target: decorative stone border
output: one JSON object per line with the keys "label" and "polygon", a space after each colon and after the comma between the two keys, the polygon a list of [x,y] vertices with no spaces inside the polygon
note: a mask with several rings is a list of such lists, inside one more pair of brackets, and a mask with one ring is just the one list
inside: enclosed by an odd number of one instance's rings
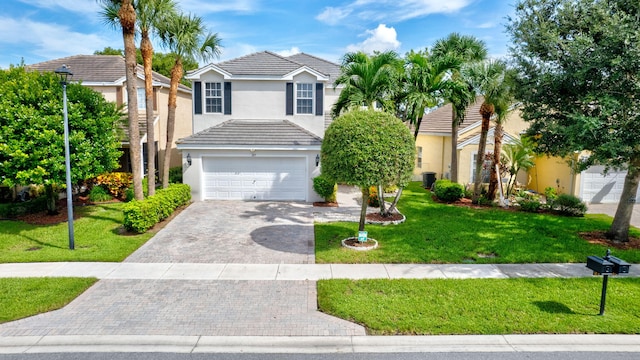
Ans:
{"label": "decorative stone border", "polygon": [[357,240],[357,237],[348,237],[350,238],[343,239],[341,242],[342,246],[347,248],[350,249],[358,251],[366,251],[375,249],[379,246],[377,240],[370,238],[366,239],[369,241],[373,241],[375,243],[371,246],[363,247],[358,247],[347,245],[345,241],[354,239]]}

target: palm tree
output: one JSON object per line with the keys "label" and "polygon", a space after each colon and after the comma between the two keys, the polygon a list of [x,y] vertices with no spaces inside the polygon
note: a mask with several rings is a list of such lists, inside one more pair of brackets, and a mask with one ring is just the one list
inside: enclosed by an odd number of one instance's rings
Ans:
{"label": "palm tree", "polygon": [[510,144],[506,144],[503,149],[503,154],[508,164],[508,169],[510,176],[507,186],[507,194],[511,193],[515,184],[515,179],[521,169],[527,171],[535,165],[534,158],[535,158],[534,147],[531,141],[528,137],[523,137]]}
{"label": "palm tree", "polygon": [[217,34],[207,34],[205,27],[201,18],[194,15],[176,14],[158,25],[158,33],[162,42],[175,57],[174,65],[171,70],[169,98],[168,97],[167,139],[162,170],[162,179],[163,189],[169,186],[169,171],[175,124],[175,118],[177,103],[177,90],[184,73],[183,64],[183,59],[192,59],[199,58],[205,61],[220,55],[221,48],[220,39]]}
{"label": "palm tree", "polygon": [[481,172],[484,160],[484,155],[486,151],[486,144],[487,136],[491,119],[494,115],[501,119],[505,119],[510,105],[511,93],[507,77],[507,68],[504,62],[497,60],[492,60],[474,64],[462,69],[463,76],[470,80],[477,94],[484,98],[480,111],[482,119],[480,138],[476,160],[475,176],[474,183],[474,191],[472,202],[477,203],[480,197],[482,179]]}
{"label": "palm tree", "polygon": [[125,51],[125,73],[126,81],[128,120],[129,143],[130,159],[133,174],[134,196],[135,200],[141,200],[144,198],[142,184],[141,147],[138,120],[137,89],[137,69],[135,40],[136,28],[136,13],[133,4],[133,0],[97,0],[102,6],[101,15],[106,23],[114,27],[120,26],[122,30]]}
{"label": "palm tree", "polygon": [[384,106],[388,106],[389,95],[394,83],[396,67],[399,62],[397,54],[392,51],[387,51],[370,56],[362,52],[346,53],[343,59],[341,69],[341,74],[335,81],[334,86],[345,85],[332,109],[332,116],[337,117],[344,110],[366,106],[372,110],[374,102]]}
{"label": "palm tree", "polygon": [[[446,101],[452,104],[452,118],[451,163],[450,178],[452,182],[457,182],[458,176],[458,154],[457,150],[458,134],[458,130],[464,119],[467,108],[475,102],[476,98],[474,90],[460,75],[460,67],[451,70],[449,81],[451,81],[450,89],[445,95]],[[437,41],[433,47],[432,52],[433,57],[453,56],[459,59],[462,64],[483,61],[487,55],[487,51],[485,43],[472,36],[464,36],[457,33],[452,33],[445,38]]]}
{"label": "palm tree", "polygon": [[145,101],[147,132],[147,163],[148,185],[148,196],[155,195],[155,155],[156,151],[155,146],[155,135],[153,105],[153,81],[152,74],[153,48],[149,33],[168,18],[175,15],[177,11],[177,6],[174,0],[137,0],[136,7],[138,29],[141,35],[140,48],[143,61],[145,84]]}

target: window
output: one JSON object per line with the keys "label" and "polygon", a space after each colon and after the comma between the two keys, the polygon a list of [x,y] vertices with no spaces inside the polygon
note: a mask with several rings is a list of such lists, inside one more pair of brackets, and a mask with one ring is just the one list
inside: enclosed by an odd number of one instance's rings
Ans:
{"label": "window", "polygon": [[418,168],[422,168],[422,148],[423,147],[419,146],[417,148],[417,166]]}
{"label": "window", "polygon": [[214,83],[205,83],[205,113],[222,113],[222,84],[218,82]]}
{"label": "window", "polygon": [[296,97],[297,105],[296,110],[298,114],[313,114],[313,84],[309,83],[298,83],[297,86]]}
{"label": "window", "polygon": [[[490,171],[492,163],[492,160],[485,157],[483,168],[481,171],[482,182],[487,184],[490,180]],[[473,157],[471,167],[471,182],[475,182],[475,176],[476,164],[477,154],[474,154]]]}
{"label": "window", "polygon": [[145,88],[137,88],[137,103],[138,109],[143,110],[147,109],[146,108]]}

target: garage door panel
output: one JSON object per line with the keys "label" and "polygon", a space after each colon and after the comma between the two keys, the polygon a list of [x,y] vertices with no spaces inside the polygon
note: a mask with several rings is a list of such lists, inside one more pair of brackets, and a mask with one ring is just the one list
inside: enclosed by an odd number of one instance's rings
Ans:
{"label": "garage door panel", "polygon": [[205,158],[203,162],[205,189],[205,199],[270,200],[306,200],[306,159],[301,157],[267,158],[260,157],[248,158],[224,158]]}
{"label": "garage door panel", "polygon": [[[602,173],[605,167],[601,166],[594,166],[581,173],[581,196],[582,200],[592,203],[617,203],[620,201],[622,192],[624,187],[624,183],[627,171],[610,171],[605,177]],[[636,196],[636,201],[640,200],[639,192]]]}

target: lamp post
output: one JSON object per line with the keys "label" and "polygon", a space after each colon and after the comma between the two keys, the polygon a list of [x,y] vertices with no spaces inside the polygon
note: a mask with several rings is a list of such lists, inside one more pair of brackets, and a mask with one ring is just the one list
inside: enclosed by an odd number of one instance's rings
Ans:
{"label": "lamp post", "polygon": [[66,182],[67,203],[68,219],[69,249],[74,250],[73,210],[71,181],[70,160],[69,133],[67,103],[66,87],[68,79],[74,75],[72,73],[67,66],[63,64],[60,68],[56,69],[55,73],[59,76],[63,91],[63,108],[64,130],[65,154]]}

